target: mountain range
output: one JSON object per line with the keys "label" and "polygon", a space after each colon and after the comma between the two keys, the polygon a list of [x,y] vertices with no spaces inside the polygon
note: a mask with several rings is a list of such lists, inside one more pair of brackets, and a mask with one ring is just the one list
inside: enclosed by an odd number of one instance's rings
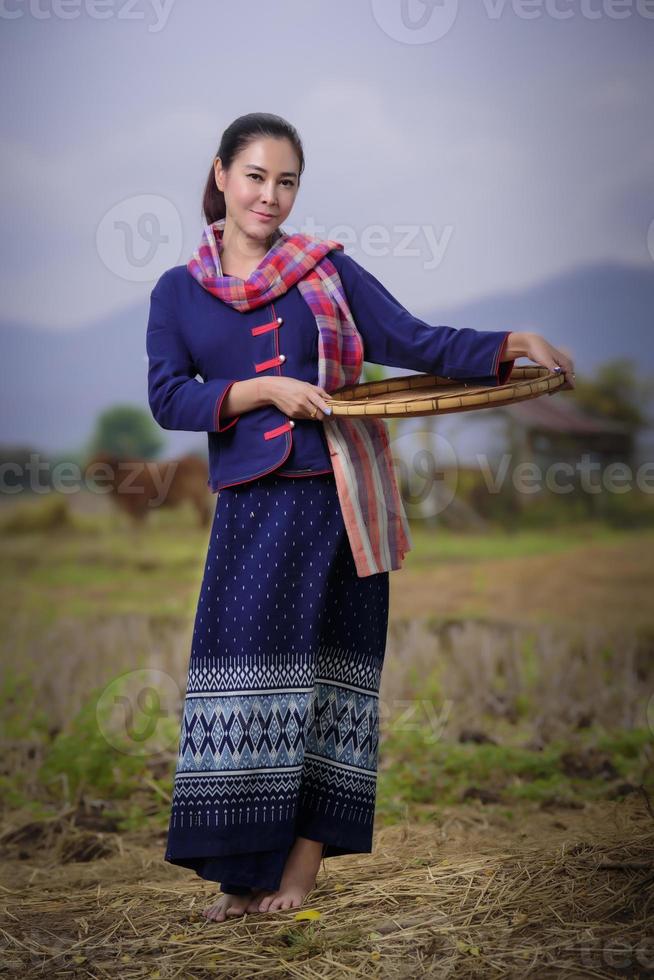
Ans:
{"label": "mountain range", "polygon": [[[76,451],[90,438],[98,413],[117,404],[133,404],[148,409],[145,335],[148,312],[147,302],[120,311],[81,328],[56,331],[43,325],[26,326],[0,320],[3,371],[0,395],[0,444],[29,446],[47,455]],[[588,264],[513,292],[501,292],[443,311],[420,315],[424,322],[485,330],[528,330],[540,333],[555,346],[571,352],[578,376],[591,376],[601,363],[617,357],[631,358],[639,376],[654,376],[654,266],[638,266],[608,262]],[[203,433],[165,432],[168,454],[206,448],[206,437]],[[391,368],[390,374],[405,373]]]}

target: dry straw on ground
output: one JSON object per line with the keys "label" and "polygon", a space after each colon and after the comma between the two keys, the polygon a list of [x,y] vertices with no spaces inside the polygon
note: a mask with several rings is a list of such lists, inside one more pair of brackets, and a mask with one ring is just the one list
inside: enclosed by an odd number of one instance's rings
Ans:
{"label": "dry straw on ground", "polygon": [[226,977],[232,978],[449,977],[598,977],[647,975],[654,967],[654,815],[644,791],[618,803],[589,804],[582,811],[526,811],[521,831],[489,807],[459,807],[445,812],[437,825],[404,824],[376,832],[374,854],[326,859],[320,870],[317,884],[301,911],[316,910],[318,917],[299,921],[295,910],[249,915],[222,923],[211,923],[200,914],[217,889],[189,873],[163,863],[163,837],[153,842],[145,834],[117,835],[95,831],[87,814],[86,827],[75,826],[76,813],[66,813],[46,827],[7,831],[0,840],[4,853],[2,959],[4,975],[119,978]]}

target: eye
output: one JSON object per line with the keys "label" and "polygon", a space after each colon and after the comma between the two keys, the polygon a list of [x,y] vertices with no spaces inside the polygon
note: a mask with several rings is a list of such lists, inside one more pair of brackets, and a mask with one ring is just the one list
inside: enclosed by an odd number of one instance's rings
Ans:
{"label": "eye", "polygon": [[[287,178],[281,182],[287,186],[291,188],[295,186],[293,180]],[[262,179],[260,174],[251,173],[246,176],[257,179]]]}

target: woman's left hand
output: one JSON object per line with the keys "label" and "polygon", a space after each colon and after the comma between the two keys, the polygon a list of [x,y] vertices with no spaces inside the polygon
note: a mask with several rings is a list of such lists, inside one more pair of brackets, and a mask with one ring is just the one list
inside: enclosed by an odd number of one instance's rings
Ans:
{"label": "woman's left hand", "polygon": [[558,390],[575,389],[574,363],[569,356],[552,345],[540,335],[532,332],[511,332],[508,339],[503,358],[512,359],[521,356],[525,356],[552,371],[562,370],[565,376],[565,382]]}

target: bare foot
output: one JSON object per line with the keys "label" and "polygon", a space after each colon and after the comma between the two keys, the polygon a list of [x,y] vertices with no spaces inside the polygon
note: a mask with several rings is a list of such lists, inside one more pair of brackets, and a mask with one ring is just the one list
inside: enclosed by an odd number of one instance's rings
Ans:
{"label": "bare foot", "polygon": [[279,889],[263,898],[259,905],[259,911],[265,912],[300,907],[308,893],[314,888],[323,852],[324,843],[297,836],[286,861]]}
{"label": "bare foot", "polygon": [[273,895],[277,893],[273,891],[264,889],[257,889],[253,894],[246,908],[246,913],[255,913],[260,911],[260,904],[264,896]]}
{"label": "bare foot", "polygon": [[248,895],[235,895],[228,893],[221,894],[217,901],[205,909],[203,913],[206,918],[215,921],[224,921],[227,917],[231,918],[241,916],[246,912],[246,908],[253,898],[251,891]]}

